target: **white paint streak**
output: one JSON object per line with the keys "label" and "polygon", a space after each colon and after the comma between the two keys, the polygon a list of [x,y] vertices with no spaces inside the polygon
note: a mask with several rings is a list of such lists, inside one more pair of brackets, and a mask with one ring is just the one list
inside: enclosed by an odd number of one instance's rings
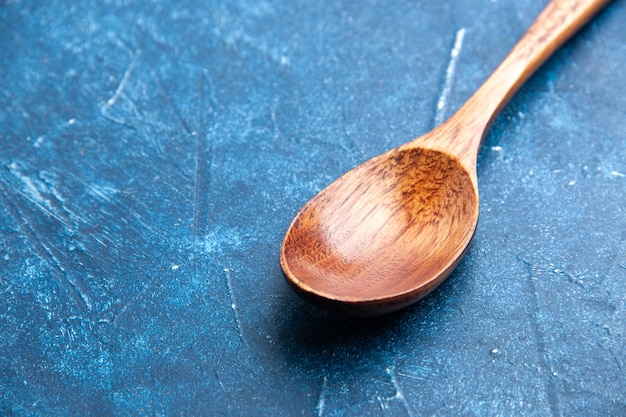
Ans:
{"label": "white paint streak", "polygon": [[112,97],[109,98],[104,106],[106,110],[114,105],[118,100],[123,92],[134,69],[136,62],[136,55],[132,55],[131,61],[124,74],[117,88]]}
{"label": "white paint streak", "polygon": [[435,120],[435,124],[438,125],[444,121],[447,101],[451,92],[456,67],[463,44],[464,37],[466,32],[466,28],[462,28],[457,31],[453,48],[450,53],[450,59],[446,71],[446,76],[443,89],[437,104],[437,110]]}
{"label": "white paint streak", "polygon": [[64,201],[56,190],[52,190],[42,181],[32,178],[21,172],[20,168],[15,161],[9,167],[12,174],[21,181],[24,189],[16,189],[16,191],[33,204],[48,216],[57,220],[67,228],[72,229],[71,223],[62,215],[58,212],[50,198],[46,195],[52,195],[57,199],[59,204],[69,213],[72,214],[64,207]]}
{"label": "white paint streak", "polygon": [[624,174],[620,172],[616,171],[613,171],[609,174],[613,177],[617,177],[622,178],[626,177],[626,174]]}
{"label": "white paint streak", "polygon": [[400,371],[396,371],[394,375],[399,375],[406,378],[418,381],[425,381],[433,377],[434,370],[428,367],[424,366],[416,366],[412,368],[412,372]]}
{"label": "white paint streak", "polygon": [[395,400],[399,400],[403,405],[409,417],[413,417],[413,414],[404,394],[397,380],[395,369],[395,366],[391,366],[386,369],[387,372],[390,377],[391,381],[396,393],[393,397],[385,399],[388,401]]}
{"label": "white paint streak", "polygon": [[[31,244],[38,245],[48,258],[49,266],[57,269],[68,284],[78,295],[88,309],[92,309],[92,305],[89,297],[80,284],[75,278],[69,276],[61,260],[63,253],[58,251],[53,245],[46,243],[44,239],[38,234],[36,229],[27,217],[17,212],[14,217],[21,220],[32,238]],[[40,188],[46,185],[39,181],[35,182],[29,177],[21,173],[16,163],[12,163],[9,167],[12,173],[24,183],[27,189],[26,191],[16,190],[20,194],[33,203],[44,213],[58,220],[67,226],[65,219],[58,215],[50,208],[46,207],[46,203],[48,206],[51,202],[41,194]],[[7,198],[0,188],[0,192]],[[76,299],[72,297],[72,299],[76,304]],[[54,195],[58,195],[55,191]]]}
{"label": "white paint streak", "polygon": [[68,274],[64,272],[65,273],[65,277],[68,282],[80,297],[83,302],[88,309],[91,310],[93,309],[93,306],[87,293],[83,290],[81,285],[73,278],[71,278]]}
{"label": "white paint streak", "polygon": [[243,343],[247,346],[247,343],[243,335],[241,323],[238,312],[237,307],[235,300],[233,288],[232,283],[231,270],[228,268],[224,268],[224,270],[226,277],[229,295],[231,300],[231,305],[236,323],[238,333],[240,338]]}
{"label": "white paint streak", "polygon": [[113,187],[104,185],[90,184],[86,184],[88,192],[101,200],[106,202],[111,200],[119,191]]}
{"label": "white paint streak", "polygon": [[[111,107],[118,101],[126,87],[136,64],[137,60],[138,53],[131,52],[131,60],[129,64],[113,95],[107,100],[105,104],[101,106],[100,111],[103,116],[108,119],[118,124],[125,124],[123,121],[109,116],[108,112]],[[131,103],[135,109],[135,112],[138,113],[136,107],[131,100]]]}
{"label": "white paint streak", "polygon": [[324,376],[317,405],[316,406],[317,416],[319,417],[323,416],[323,415],[325,408],[325,399],[327,388],[327,378],[328,377]]}
{"label": "white paint streak", "polygon": [[130,208],[129,212],[131,216],[135,218],[140,225],[145,229],[151,232],[156,233],[160,233],[151,224],[145,221],[141,215],[137,212],[131,209]]}

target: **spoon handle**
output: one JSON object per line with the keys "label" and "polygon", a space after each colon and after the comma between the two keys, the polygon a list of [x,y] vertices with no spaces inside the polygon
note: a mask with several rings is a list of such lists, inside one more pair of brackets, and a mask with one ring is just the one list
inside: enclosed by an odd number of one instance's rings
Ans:
{"label": "spoon handle", "polygon": [[446,150],[463,161],[470,170],[474,170],[479,147],[488,128],[503,107],[529,77],[563,44],[580,29],[611,0],[553,0],[547,6],[504,60],[461,109],[441,126],[442,129],[453,129],[456,135],[450,135],[451,143],[441,144]]}

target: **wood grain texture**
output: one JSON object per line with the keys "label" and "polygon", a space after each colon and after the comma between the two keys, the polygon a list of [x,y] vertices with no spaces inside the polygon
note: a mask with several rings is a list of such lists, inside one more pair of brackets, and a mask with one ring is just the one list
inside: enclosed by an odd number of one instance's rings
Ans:
{"label": "wood grain texture", "polygon": [[403,152],[390,152],[361,166],[347,176],[339,179],[306,205],[296,218],[285,241],[281,258],[283,267],[296,286],[305,293],[352,305],[349,310],[361,315],[379,312],[380,305],[369,309],[376,304],[382,304],[385,311],[400,308],[427,294],[450,272],[465,251],[474,231],[478,213],[477,191],[469,175],[455,159],[436,151],[416,149]]}
{"label": "wood grain texture", "polygon": [[577,416],[626,415],[626,221],[626,54],[624,39],[626,0],[617,0],[538,71],[504,109],[482,145],[477,168],[481,195],[481,220],[467,256],[438,288],[414,307],[375,320],[360,320],[319,309],[297,297],[284,281],[277,256],[285,232],[298,208],[347,170],[432,128],[456,33],[466,30],[441,117],[449,116],[475,91],[549,0],[369,1],[187,0],[111,1],[22,0],[0,2],[0,219],[0,411],[2,416],[366,416]]}
{"label": "wood grain texture", "polygon": [[555,0],[548,5],[502,63],[460,110],[440,126],[425,135],[369,161],[347,173],[307,203],[296,216],[285,237],[280,256],[281,264],[289,283],[304,297],[324,306],[363,316],[378,315],[399,309],[421,299],[441,283],[461,260],[470,244],[478,221],[479,205],[476,164],[479,147],[491,123],[509,99],[547,58],[610,1],[604,0]]}

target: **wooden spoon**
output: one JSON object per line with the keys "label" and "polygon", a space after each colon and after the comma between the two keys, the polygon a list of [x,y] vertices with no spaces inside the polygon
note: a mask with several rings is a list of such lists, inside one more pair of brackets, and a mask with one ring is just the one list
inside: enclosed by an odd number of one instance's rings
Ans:
{"label": "wooden spoon", "polygon": [[479,212],[476,164],[478,149],[491,123],[509,99],[545,60],[611,0],[553,0],[545,9],[497,69],[455,115],[429,133],[366,162],[340,177],[301,208],[287,231],[280,253],[280,261],[288,283],[305,298],[319,305],[361,316],[381,315],[410,305],[426,295],[445,279],[466,253],[475,231]]}

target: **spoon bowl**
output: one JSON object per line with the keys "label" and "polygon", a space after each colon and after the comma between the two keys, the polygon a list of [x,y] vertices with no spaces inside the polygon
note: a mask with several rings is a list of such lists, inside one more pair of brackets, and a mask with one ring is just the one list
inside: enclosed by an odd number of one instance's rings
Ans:
{"label": "spoon bowl", "polygon": [[374,316],[395,311],[419,300],[441,283],[460,261],[468,249],[476,228],[479,210],[476,163],[479,147],[490,125],[502,108],[525,81],[550,55],[611,0],[552,0],[502,63],[468,101],[446,122],[421,137],[372,159],[343,175],[303,206],[290,225],[281,248],[280,261],[288,283],[303,297],[320,305],[360,316]]}
{"label": "spoon bowl", "polygon": [[423,148],[409,148],[389,152],[371,160],[338,179],[303,207],[294,220],[285,239],[281,256],[284,271],[301,294],[313,301],[332,308],[360,315],[378,314],[399,309],[421,298],[440,283],[456,265],[466,251],[473,236],[478,216],[478,196],[475,180],[459,160],[442,152]]}

